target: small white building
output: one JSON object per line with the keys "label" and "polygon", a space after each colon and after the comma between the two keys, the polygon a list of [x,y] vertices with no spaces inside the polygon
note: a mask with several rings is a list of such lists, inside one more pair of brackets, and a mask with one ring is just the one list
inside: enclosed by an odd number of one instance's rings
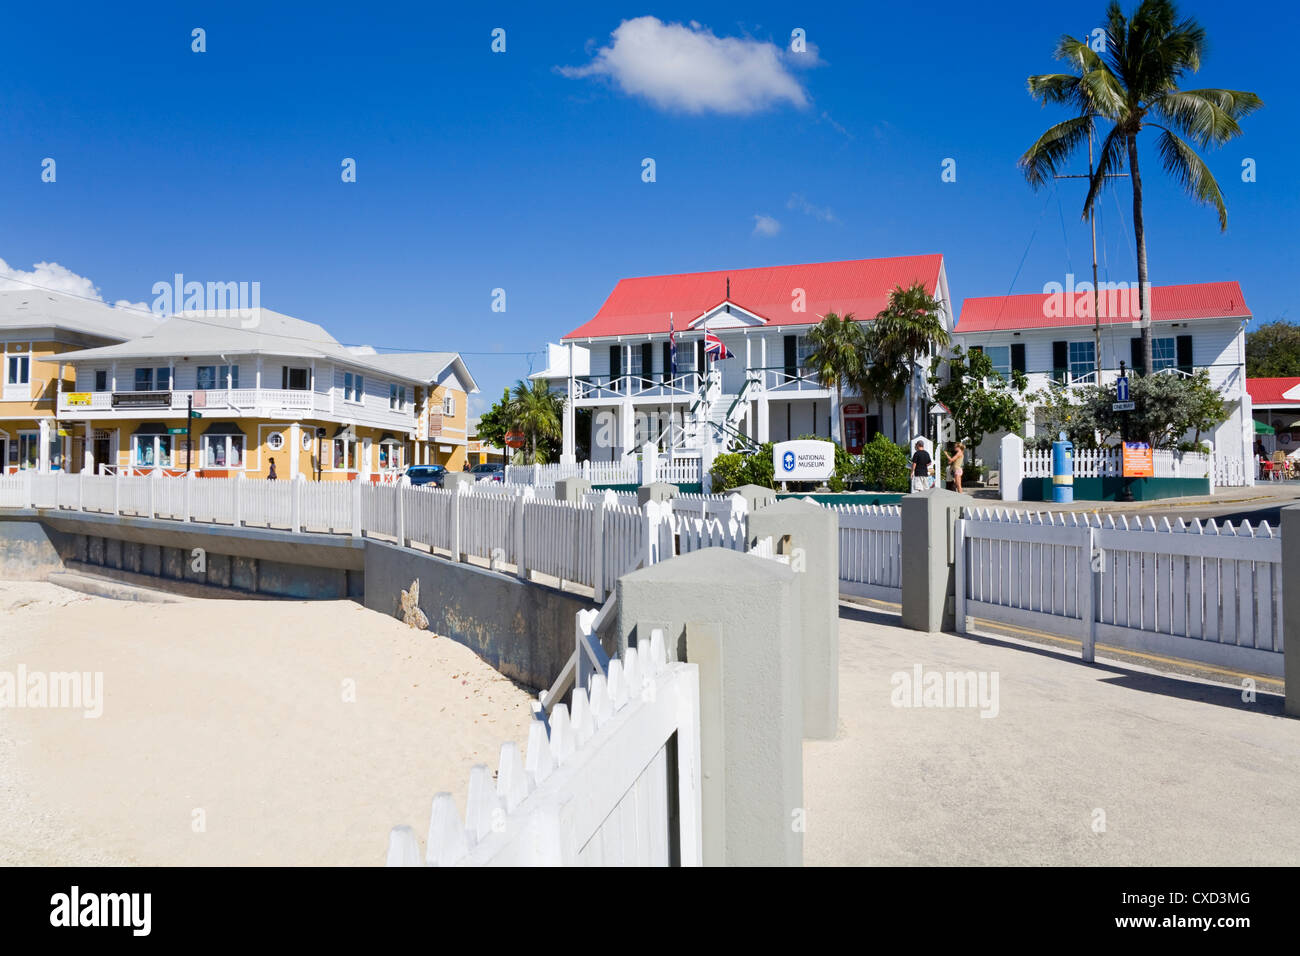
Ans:
{"label": "small white building", "polygon": [[[1054,382],[1073,387],[1097,382],[1114,383],[1122,366],[1144,372],[1137,289],[1103,290],[1097,295],[1099,320],[1094,319],[1091,287],[1049,293],[964,299],[953,342],[967,350],[982,349],[1004,376],[1015,370],[1027,375],[1032,394]],[[1151,300],[1154,372],[1187,375],[1204,368],[1226,401],[1231,415],[1207,439],[1221,465],[1234,461],[1244,467],[1252,458],[1254,427],[1245,370],[1245,330],[1251,316],[1238,282],[1226,282],[1151,287]],[[975,456],[996,463],[999,435],[988,435]],[[1033,437],[1040,420],[1031,407],[1025,437]]]}

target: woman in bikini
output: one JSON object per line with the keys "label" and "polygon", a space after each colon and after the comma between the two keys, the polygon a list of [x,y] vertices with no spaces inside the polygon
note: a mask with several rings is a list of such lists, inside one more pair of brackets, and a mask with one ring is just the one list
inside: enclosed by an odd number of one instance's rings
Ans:
{"label": "woman in bikini", "polygon": [[956,493],[963,493],[962,484],[962,467],[964,459],[964,446],[962,442],[957,442],[954,447],[954,452],[947,457],[950,465],[955,487]]}

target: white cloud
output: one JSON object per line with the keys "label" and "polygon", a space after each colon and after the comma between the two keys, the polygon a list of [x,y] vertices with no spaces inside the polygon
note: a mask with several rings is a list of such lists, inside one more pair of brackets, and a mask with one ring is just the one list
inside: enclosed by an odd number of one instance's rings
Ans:
{"label": "white cloud", "polygon": [[810,202],[801,194],[796,193],[791,195],[786,204],[787,209],[796,210],[824,222],[839,222],[832,210],[828,207],[818,206]]}
{"label": "white cloud", "polygon": [[808,98],[800,82],[789,71],[784,51],[771,43],[746,38],[720,37],[699,24],[664,23],[655,17],[645,16],[622,22],[611,34],[612,45],[599,48],[592,63],[579,67],[561,67],[558,72],[569,78],[601,76],[611,79],[627,94],[644,97],[659,108],[697,114],[712,112],[740,115],[754,113],[784,103],[801,108],[808,106]]}
{"label": "white cloud", "polygon": [[[4,260],[0,258],[0,291],[33,288],[65,294],[100,302],[105,302],[98,288],[89,278],[77,274],[55,262],[37,262],[29,272],[12,267]],[[116,308],[150,311],[149,305],[143,302],[134,303],[120,298],[111,305]]]}
{"label": "white cloud", "polygon": [[779,221],[770,216],[762,214],[756,214],[753,216],[755,223],[752,235],[757,237],[768,238],[772,237],[778,234],[781,227]]}

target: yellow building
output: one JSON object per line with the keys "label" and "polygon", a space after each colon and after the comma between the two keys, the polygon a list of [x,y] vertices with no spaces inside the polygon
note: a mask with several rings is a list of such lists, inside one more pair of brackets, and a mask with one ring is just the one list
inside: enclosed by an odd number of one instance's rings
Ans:
{"label": "yellow building", "polygon": [[58,414],[57,397],[62,387],[71,386],[71,380],[60,380],[62,356],[69,352],[119,343],[146,333],[156,324],[152,315],[139,311],[114,308],[100,302],[38,289],[20,289],[0,292],[0,406],[0,473],[11,473],[22,470],[57,470],[67,468],[81,448]]}
{"label": "yellow building", "polygon": [[464,464],[466,396],[478,388],[457,353],[376,354],[372,348],[346,348],[317,325],[259,308],[245,311],[184,313],[157,324],[147,334],[123,343],[64,354],[58,358],[74,372],[58,398],[59,417],[84,450],[70,462],[73,470],[176,474],[194,471],[198,476],[264,478],[328,480],[394,480],[408,464],[436,461],[454,469]]}

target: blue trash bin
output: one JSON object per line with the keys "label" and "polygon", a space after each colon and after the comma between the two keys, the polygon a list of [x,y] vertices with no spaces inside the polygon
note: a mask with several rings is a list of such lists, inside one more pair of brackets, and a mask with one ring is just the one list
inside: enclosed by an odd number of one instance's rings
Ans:
{"label": "blue trash bin", "polygon": [[1073,445],[1062,436],[1061,440],[1054,441],[1052,447],[1052,502],[1057,503],[1073,503]]}

